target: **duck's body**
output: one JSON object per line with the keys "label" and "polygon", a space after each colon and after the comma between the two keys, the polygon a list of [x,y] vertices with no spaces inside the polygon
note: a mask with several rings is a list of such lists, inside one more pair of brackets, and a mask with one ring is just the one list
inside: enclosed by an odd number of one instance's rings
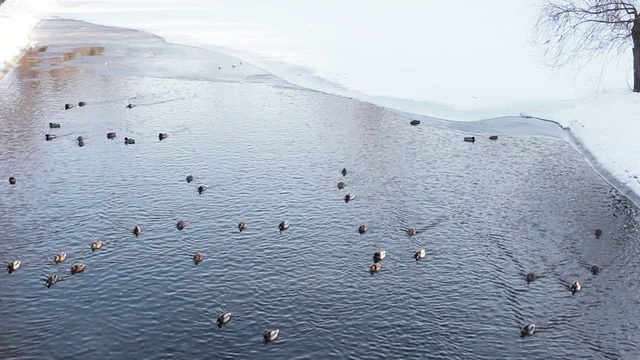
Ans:
{"label": "duck's body", "polygon": [[199,252],[198,252],[193,256],[193,260],[195,264],[196,265],[197,265],[203,261],[205,257],[203,253]]}
{"label": "duck's body", "polygon": [[379,263],[374,263],[374,264],[370,266],[370,270],[369,270],[371,274],[373,274],[379,272],[381,270],[381,266],[383,266]]}
{"label": "duck's body", "polygon": [[525,278],[528,284],[536,280],[537,280],[538,277],[536,273],[530,272],[532,273],[528,273]]}
{"label": "duck's body", "polygon": [[71,268],[71,274],[75,274],[83,272],[85,270],[86,266],[84,263],[76,263],[78,264],[74,264]]}
{"label": "duck's body", "polygon": [[188,175],[186,178],[186,182],[189,183],[191,183],[194,179],[195,178],[191,175]]}
{"label": "duck's body", "polygon": [[367,232],[368,230],[368,226],[363,224],[359,226],[358,231],[361,234],[363,234]]}
{"label": "duck's body", "polygon": [[467,142],[475,142],[475,137],[473,136],[469,137],[464,137],[464,141]]}
{"label": "duck's body", "polygon": [[386,257],[386,251],[378,251],[374,253],[373,257],[373,261],[376,263],[380,262],[380,261]]}
{"label": "duck's body", "polygon": [[186,226],[186,222],[181,220],[177,222],[176,227],[179,230],[183,230]]}
{"label": "duck's body", "polygon": [[231,319],[231,313],[229,312],[224,312],[218,317],[216,322],[217,322],[218,327],[222,327],[224,324],[228,323]]}
{"label": "duck's body", "polygon": [[355,195],[351,193],[345,195],[344,200],[347,203],[355,199]]}
{"label": "duck's body", "polygon": [[600,271],[600,270],[599,266],[594,264],[590,268],[591,273],[595,275],[597,275]]}
{"label": "duck's body", "polygon": [[132,230],[132,232],[137,238],[142,232],[142,231],[140,227],[141,226],[136,225]]}
{"label": "duck's body", "polygon": [[50,121],[49,126],[51,128],[59,128],[62,126],[58,123],[51,123]]}
{"label": "duck's body", "polygon": [[21,261],[16,260],[8,264],[8,265],[7,269],[9,274],[10,274],[18,269],[21,265]]}
{"label": "duck's body", "polygon": [[521,337],[530,336],[534,334],[536,329],[536,328],[535,324],[531,323],[530,324],[526,324],[526,325],[522,327],[521,332]]}
{"label": "duck's body", "polygon": [[411,227],[407,229],[407,234],[410,236],[416,235],[417,233],[417,229],[415,227]]}
{"label": "duck's body", "polygon": [[11,185],[15,185],[17,181],[15,177],[11,176],[10,178],[9,176],[9,184]]}
{"label": "duck's body", "polygon": [[116,132],[108,132],[107,135],[107,139],[114,139],[116,136]]}
{"label": "duck's body", "polygon": [[594,233],[596,237],[596,239],[599,239],[602,234],[602,230],[600,229],[596,229]]}
{"label": "duck's body", "polygon": [[264,333],[263,337],[265,341],[265,342],[269,342],[273,341],[278,337],[279,333],[279,329],[272,329],[274,330],[270,330]]}
{"label": "duck's body", "polygon": [[426,251],[425,249],[421,249],[415,253],[414,256],[415,260],[417,261],[425,257],[426,255]]}
{"label": "duck's body", "polygon": [[167,138],[168,136],[168,134],[166,133],[159,133],[159,137],[158,135],[160,141]]}
{"label": "duck's body", "polygon": [[98,250],[99,249],[103,246],[103,242],[101,241],[95,241],[91,243],[91,250],[94,251]]}
{"label": "duck's body", "polygon": [[126,107],[130,109],[134,108],[136,105],[132,104],[128,104]]}
{"label": "duck's body", "polygon": [[86,102],[82,101],[77,104],[79,105],[77,106],[82,107],[86,105]]}
{"label": "duck's body", "polygon": [[199,194],[202,194],[206,189],[206,187],[202,185],[198,187],[197,190]]}
{"label": "duck's body", "polygon": [[289,222],[287,221],[282,221],[278,226],[279,230],[282,231],[287,230],[290,226]]}
{"label": "duck's body", "polygon": [[420,124],[421,122],[418,120],[412,120],[411,119],[410,124],[415,126]]}
{"label": "duck's body", "polygon": [[127,145],[131,144],[135,144],[135,140],[132,138],[125,137],[124,139],[124,143]]}
{"label": "duck's body", "polygon": [[489,136],[489,139],[492,140],[497,140],[498,138],[498,136],[496,135],[493,135]]}
{"label": "duck's body", "polygon": [[67,258],[67,254],[63,252],[61,253],[59,253],[54,256],[54,261],[56,264],[59,263],[64,262]]}
{"label": "duck's body", "polygon": [[576,280],[569,286],[569,288],[572,294],[574,294],[582,289],[582,287],[580,283]]}
{"label": "duck's body", "polygon": [[65,103],[65,110],[68,110],[74,107],[72,104],[67,103],[66,105]]}
{"label": "duck's body", "polygon": [[56,283],[63,279],[58,275],[51,275],[45,279],[45,283],[47,287],[48,288],[49,288]]}
{"label": "duck's body", "polygon": [[77,139],[79,147],[83,147],[84,145],[83,137],[81,136],[80,135]]}
{"label": "duck's body", "polygon": [[343,182],[338,182],[337,186],[339,190],[340,189],[344,189],[346,186],[347,185]]}
{"label": "duck's body", "polygon": [[347,172],[347,169],[345,168],[343,168],[341,172],[343,176],[346,176]]}
{"label": "duck's body", "polygon": [[248,224],[244,222],[240,222],[238,225],[238,228],[241,233],[244,230],[248,228]]}
{"label": "duck's body", "polygon": [[56,138],[56,135],[50,134],[45,134],[45,139],[46,141],[50,141]]}

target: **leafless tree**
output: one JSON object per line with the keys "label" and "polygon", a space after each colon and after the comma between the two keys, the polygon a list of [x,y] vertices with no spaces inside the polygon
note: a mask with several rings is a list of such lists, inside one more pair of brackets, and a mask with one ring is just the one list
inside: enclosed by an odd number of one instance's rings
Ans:
{"label": "leafless tree", "polygon": [[563,65],[580,57],[590,57],[600,54],[606,55],[612,52],[619,53],[630,47],[632,48],[634,73],[633,92],[640,92],[640,16],[637,9],[635,0],[544,0],[536,26],[539,39],[545,44],[545,54],[551,58],[554,65]]}

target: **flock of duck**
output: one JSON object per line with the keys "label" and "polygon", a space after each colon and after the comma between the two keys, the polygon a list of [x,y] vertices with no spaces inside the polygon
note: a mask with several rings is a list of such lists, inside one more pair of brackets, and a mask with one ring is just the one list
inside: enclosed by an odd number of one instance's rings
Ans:
{"label": "flock of duck", "polygon": [[[380,272],[382,268],[382,261],[388,253],[384,250],[378,250],[373,255],[373,263],[369,269],[371,275]],[[273,341],[279,336],[280,330],[276,328],[263,332],[263,337],[266,343]],[[65,279],[60,274],[49,275],[44,281],[47,288],[51,288],[54,284]],[[520,333],[522,337],[533,335],[536,330],[536,324],[528,323],[521,328]],[[221,327],[231,321],[233,315],[229,312],[224,312],[216,319],[216,324]],[[72,265],[70,269],[71,275],[82,273],[87,266],[80,262]],[[62,252],[54,255],[53,261],[56,265],[67,261],[67,253]],[[16,260],[8,264],[7,270],[10,275],[21,267],[21,261]],[[577,280],[567,286],[569,291],[574,294],[583,288]],[[413,258],[418,261],[426,257],[427,253],[425,249],[421,248],[414,253]],[[202,252],[196,252],[192,258],[195,265],[199,264],[206,258]],[[90,244],[91,252],[97,251],[105,245],[102,241],[95,241]],[[527,273],[525,279],[528,284],[542,277],[534,273]],[[290,226],[289,222],[285,220],[278,224],[279,231],[286,231]],[[141,235],[142,231],[141,227],[136,224],[130,232],[137,237]],[[346,193],[343,200],[348,203],[356,198],[354,193]],[[250,226],[245,222],[241,222],[236,226],[241,233]],[[360,224],[358,230],[360,234],[366,233],[369,228],[367,224]],[[405,232],[410,236],[416,235],[419,231],[414,227],[410,227]],[[187,225],[185,221],[181,220],[176,223],[177,230],[183,230]],[[135,144],[135,139],[124,136],[124,144],[129,145]],[[598,265],[591,265],[590,270],[594,275],[600,272]],[[207,188],[203,184],[195,188],[201,195]],[[116,138],[116,132],[107,132],[107,139],[112,140]],[[56,134],[48,134],[44,135],[47,142],[56,138]],[[337,186],[340,191],[347,186],[344,181],[338,181]],[[158,137],[161,142],[168,137],[167,133],[159,133]],[[56,129],[62,126],[58,123],[49,123],[50,129]],[[79,146],[84,146],[83,136],[78,136],[77,141]],[[475,142],[475,137],[471,136],[462,139],[466,142]],[[12,175],[9,179],[10,185],[16,185],[17,181]],[[191,183],[195,178],[189,174],[186,178],[186,183]],[[602,234],[602,230],[596,228],[595,235],[598,239]],[[420,125],[420,120],[411,120],[410,125]],[[73,108],[74,104],[65,104],[65,111]],[[347,169],[343,168],[341,173],[344,178],[348,174]],[[498,135],[489,136],[489,140],[498,140]],[[87,102],[78,102],[79,107],[85,106]],[[125,106],[130,109],[134,108],[135,104],[129,104]]]}

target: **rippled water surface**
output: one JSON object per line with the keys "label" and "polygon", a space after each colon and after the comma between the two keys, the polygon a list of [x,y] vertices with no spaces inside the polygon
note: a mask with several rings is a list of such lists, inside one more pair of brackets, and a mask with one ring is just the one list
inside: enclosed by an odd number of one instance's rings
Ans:
{"label": "rippled water surface", "polygon": [[[407,119],[370,104],[275,84],[266,73],[218,54],[169,45],[145,34],[59,20],[42,24],[39,44],[0,85],[0,262],[23,261],[15,273],[0,272],[0,359],[345,358],[364,359],[397,358],[460,359],[639,358],[639,220],[637,208],[603,181],[565,141],[549,137],[501,136],[497,142],[480,135],[474,144],[461,141],[467,133],[423,125],[412,127]],[[367,273],[376,250],[387,250],[380,274]],[[519,327],[533,321],[539,328],[533,337],[520,339]],[[262,342],[262,332],[279,327],[282,337],[267,345]],[[231,311],[234,320],[219,330],[214,322],[221,311]],[[42,279],[57,272],[66,278],[47,290]],[[565,286],[578,278],[585,286],[573,297]],[[71,276],[68,271],[74,262],[86,262],[86,272]],[[53,265],[53,254],[64,251],[70,256],[64,264]],[[528,285],[523,276],[532,270],[544,277]],[[424,246],[428,257],[416,263],[412,254]],[[89,246],[93,240],[105,240],[104,248],[92,253]],[[190,257],[200,250],[207,258],[196,267]],[[63,104],[87,101],[87,106],[64,110]],[[288,219],[292,228],[280,234],[277,224]],[[586,268],[596,262],[603,270],[595,277]],[[137,239],[130,231],[137,223],[144,231]],[[409,238],[404,231],[414,225],[420,234]],[[241,234],[235,226],[245,220],[250,227]],[[357,195],[352,203],[341,200],[348,191]],[[189,225],[181,232],[174,226],[181,218]],[[369,224],[369,233],[359,235],[359,224]],[[124,145],[124,136],[135,138],[136,145]],[[58,135],[54,141],[44,141],[45,132]],[[61,129],[49,129],[48,122],[61,122]],[[115,141],[105,138],[108,131],[118,132]],[[209,187],[201,196],[195,189],[200,184]],[[593,235],[595,227],[604,230],[600,240]],[[168,132],[169,138],[159,142],[158,132]],[[84,147],[77,146],[76,136],[84,136]],[[18,184],[10,186],[7,177],[15,175]],[[347,182],[345,190],[337,190],[337,181]],[[186,184],[186,175],[193,174],[195,182]]]}

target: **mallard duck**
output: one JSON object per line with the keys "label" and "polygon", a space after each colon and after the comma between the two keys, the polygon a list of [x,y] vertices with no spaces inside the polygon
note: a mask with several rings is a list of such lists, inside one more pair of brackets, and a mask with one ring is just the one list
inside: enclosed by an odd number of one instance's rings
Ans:
{"label": "mallard duck", "polygon": [[65,110],[68,110],[74,107],[72,104],[67,103],[66,105],[65,103]]}
{"label": "mallard duck", "polygon": [[351,201],[355,199],[355,195],[351,193],[344,195],[344,200],[347,204],[350,200]]}
{"label": "mallard duck", "polygon": [[475,142],[475,137],[473,136],[469,137],[464,137],[464,141],[467,142]]}
{"label": "mallard duck", "polygon": [[374,253],[373,257],[373,261],[376,263],[377,263],[386,257],[386,251],[378,251]]}
{"label": "mallard duck", "polygon": [[361,234],[363,234],[367,232],[368,230],[368,226],[363,224],[359,226],[358,231]]}
{"label": "mallard duck", "polygon": [[16,260],[8,264],[8,265],[7,269],[9,274],[10,274],[18,269],[21,265],[21,261]]}
{"label": "mallard duck", "polygon": [[199,252],[198,252],[193,255],[193,260],[195,264],[196,265],[197,265],[204,260],[205,257],[203,253]]}
{"label": "mallard duck", "polygon": [[50,134],[45,134],[45,139],[46,141],[50,141],[56,138],[56,135]]}
{"label": "mallard duck", "polygon": [[84,263],[76,263],[78,264],[74,264],[71,268],[71,274],[75,274],[80,273],[84,271],[86,266]]}
{"label": "mallard duck", "polygon": [[135,144],[135,140],[131,138],[125,137],[124,140],[124,142],[126,145],[131,144]]}
{"label": "mallard duck", "polygon": [[243,222],[241,222],[238,224],[238,228],[240,232],[241,232],[246,229],[248,228],[248,227],[247,223]]}
{"label": "mallard duck", "polygon": [[59,253],[54,256],[54,263],[59,263],[64,262],[67,258],[67,254],[63,252],[61,253]]}
{"label": "mallard duck", "polygon": [[177,222],[176,227],[179,230],[183,230],[186,226],[186,222],[181,220]]}
{"label": "mallard duck", "polygon": [[59,128],[62,126],[58,123],[49,123],[49,127],[52,128]]}
{"label": "mallard duck", "polygon": [[206,186],[201,185],[201,186],[198,187],[197,190],[199,194],[201,194],[207,189]]}
{"label": "mallard duck", "polygon": [[596,239],[599,239],[602,234],[602,230],[600,229],[596,229],[595,232]]}
{"label": "mallard duck", "polygon": [[95,241],[91,243],[91,250],[94,251],[98,250],[99,249],[103,246],[103,242],[101,241]]}
{"label": "mallard duck", "polygon": [[107,139],[114,139],[116,136],[116,132],[108,132],[107,135]]}
{"label": "mallard duck", "polygon": [[600,270],[599,266],[594,264],[590,268],[591,273],[595,275],[597,275],[600,271]]}
{"label": "mallard duck", "polygon": [[338,182],[337,186],[339,190],[340,189],[344,189],[346,186],[347,185],[343,182]]}
{"label": "mallard duck", "polygon": [[62,279],[59,275],[51,275],[45,279],[45,283],[47,287],[48,288],[49,288],[53,285],[59,281],[63,280]]}
{"label": "mallard duck", "polygon": [[343,168],[341,172],[343,176],[346,176],[347,172],[347,169],[345,168]]}
{"label": "mallard duck", "polygon": [[414,256],[415,260],[417,261],[425,257],[426,255],[426,251],[425,249],[421,249],[415,253]]}
{"label": "mallard duck", "polygon": [[17,180],[16,179],[16,178],[12,176],[10,177],[9,178],[9,184],[11,185],[15,185]]}
{"label": "mallard duck", "polygon": [[522,327],[521,332],[520,330],[521,336],[522,337],[534,335],[536,328],[535,324],[531,323],[529,323]]}
{"label": "mallard duck", "polygon": [[162,141],[162,140],[167,138],[168,136],[168,134],[166,133],[159,133],[159,137],[158,135],[160,141]]}
{"label": "mallard duck", "polygon": [[141,226],[136,225],[132,230],[132,232],[137,238],[142,232],[142,231],[140,227]]}
{"label": "mallard duck", "polygon": [[77,106],[82,107],[86,105],[86,102],[82,101],[77,104],[79,105]]}
{"label": "mallard duck", "polygon": [[191,183],[194,179],[195,178],[191,175],[188,175],[186,178],[186,182],[189,183]]}
{"label": "mallard duck", "polygon": [[272,329],[274,330],[270,330],[264,333],[263,337],[265,341],[265,342],[269,342],[273,341],[278,337],[279,333],[279,329]]}
{"label": "mallard duck", "polygon": [[281,221],[278,227],[280,231],[283,231],[288,229],[290,225],[288,221]]}
{"label": "mallard duck", "polygon": [[218,327],[222,327],[224,324],[228,323],[231,319],[231,313],[229,312],[224,312],[218,317],[216,322],[217,322]]}
{"label": "mallard duck", "polygon": [[374,264],[370,266],[370,273],[372,274],[376,273],[380,271],[382,266],[380,263],[374,263]]}
{"label": "mallard duck", "polygon": [[417,229],[415,227],[411,227],[407,229],[407,234],[410,236],[416,235],[417,233]]}
{"label": "mallard duck", "polygon": [[569,289],[572,293],[572,295],[581,290],[582,287],[580,283],[576,280],[569,286]]}

